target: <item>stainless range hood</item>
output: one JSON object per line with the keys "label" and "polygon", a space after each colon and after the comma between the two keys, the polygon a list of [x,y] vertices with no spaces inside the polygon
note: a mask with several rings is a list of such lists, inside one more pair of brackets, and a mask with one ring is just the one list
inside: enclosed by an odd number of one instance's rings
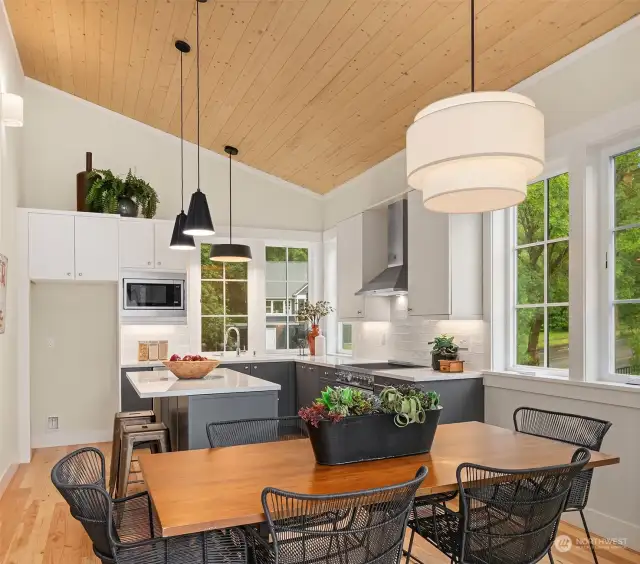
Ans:
{"label": "stainless range hood", "polygon": [[388,267],[363,286],[355,295],[376,296],[387,296],[402,295],[408,293],[407,258],[407,200],[403,199],[390,205],[387,211],[388,249]]}

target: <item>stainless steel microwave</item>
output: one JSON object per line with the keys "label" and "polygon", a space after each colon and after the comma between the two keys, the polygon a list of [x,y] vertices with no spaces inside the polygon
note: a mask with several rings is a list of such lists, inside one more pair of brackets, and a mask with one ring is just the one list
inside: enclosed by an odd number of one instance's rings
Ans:
{"label": "stainless steel microwave", "polygon": [[122,316],[148,318],[154,317],[167,318],[178,318],[187,316],[186,286],[186,277],[172,274],[172,279],[146,275],[134,278],[123,278],[122,309]]}

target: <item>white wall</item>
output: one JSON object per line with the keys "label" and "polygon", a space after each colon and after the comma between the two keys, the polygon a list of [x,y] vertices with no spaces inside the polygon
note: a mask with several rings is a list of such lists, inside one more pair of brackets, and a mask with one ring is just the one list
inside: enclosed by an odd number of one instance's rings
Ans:
{"label": "white wall", "polygon": [[[119,373],[117,346],[118,324],[117,284],[49,283],[31,284],[30,358],[31,362],[31,406],[30,415],[32,448],[48,446],[82,444],[110,440],[112,434],[113,414],[118,411]],[[48,416],[59,416],[59,431],[47,431]]]}
{"label": "white wall", "polygon": [[[610,391],[586,387],[571,383],[552,383],[544,381],[529,381],[507,376],[485,376],[485,422],[513,430],[512,414],[517,407],[526,406],[591,416],[611,421],[613,425],[603,442],[602,451],[620,456],[620,464],[597,469],[594,473],[593,486],[585,514],[591,531],[607,538],[626,539],[626,544],[636,550],[640,549],[640,489],[637,478],[637,470],[640,464],[640,450],[638,446],[637,434],[640,427],[640,392],[626,390]],[[578,525],[579,515],[566,513],[562,518]]]}
{"label": "white wall", "polygon": [[[11,465],[16,463],[18,458],[16,429],[17,423],[17,321],[16,302],[17,304],[15,221],[20,171],[19,167],[23,130],[19,128],[6,128],[0,124],[0,253],[9,258],[8,276],[6,332],[0,336],[0,481]],[[24,77],[2,0],[0,2],[0,92],[22,94],[24,81]]]}
{"label": "white wall", "polygon": [[[178,138],[28,78],[25,82],[25,135],[23,161],[24,169],[20,207],[76,210],[76,174],[85,168],[85,151],[93,152],[93,165],[97,168],[111,168],[114,172],[124,174],[131,168],[154,187],[160,196],[157,218],[174,219],[180,208],[180,143]],[[233,178],[234,202],[234,225],[241,226],[320,231],[322,227],[322,203],[315,194],[277,178],[238,163],[234,165]],[[215,226],[228,224],[228,159],[211,151],[201,150],[201,188],[207,195]],[[196,146],[185,142],[185,208],[196,185]]]}

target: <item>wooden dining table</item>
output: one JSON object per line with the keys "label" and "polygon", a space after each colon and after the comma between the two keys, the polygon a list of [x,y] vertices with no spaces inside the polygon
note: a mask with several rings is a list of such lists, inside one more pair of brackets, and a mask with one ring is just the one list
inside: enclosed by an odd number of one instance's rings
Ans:
{"label": "wooden dining table", "polygon": [[[336,466],[323,466],[316,463],[309,439],[305,439],[158,454],[141,454],[139,458],[141,469],[164,536],[170,536],[262,522],[266,520],[261,501],[262,490],[269,486],[304,494],[331,494],[381,487],[410,480],[421,466],[428,467],[428,473],[416,495],[426,495],[457,490],[456,470],[461,463],[468,462],[505,469],[524,469],[569,463],[577,447],[548,439],[533,436],[478,422],[439,425],[430,453],[419,455]],[[593,451],[587,469],[619,463],[619,457]]]}

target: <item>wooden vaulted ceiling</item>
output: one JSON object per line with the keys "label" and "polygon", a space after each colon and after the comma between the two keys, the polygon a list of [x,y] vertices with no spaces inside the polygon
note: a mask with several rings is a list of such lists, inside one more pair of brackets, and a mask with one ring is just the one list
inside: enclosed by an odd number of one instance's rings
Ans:
{"label": "wooden vaulted ceiling", "polygon": [[[323,194],[404,148],[406,129],[419,109],[436,100],[469,88],[469,0],[210,0],[200,5],[202,145],[222,154],[225,143],[239,147],[242,162]],[[179,55],[174,46],[175,39],[186,39],[195,48],[195,0],[5,0],[25,74],[35,79],[175,135],[179,133]],[[477,89],[506,89],[640,13],[640,0],[476,0],[477,24]],[[195,50],[185,57],[185,130],[187,139],[195,142]]]}

